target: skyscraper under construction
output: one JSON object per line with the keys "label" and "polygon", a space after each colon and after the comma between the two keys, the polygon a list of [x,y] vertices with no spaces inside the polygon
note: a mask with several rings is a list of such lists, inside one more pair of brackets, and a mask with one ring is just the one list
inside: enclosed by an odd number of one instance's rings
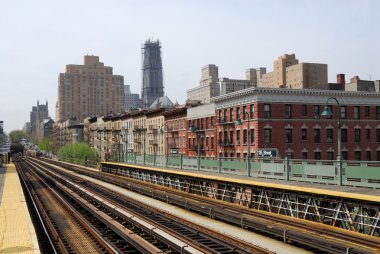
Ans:
{"label": "skyscraper under construction", "polygon": [[141,95],[144,109],[148,107],[154,102],[157,97],[161,97],[164,95],[163,86],[163,75],[162,68],[161,49],[161,45],[159,40],[155,41],[147,40],[144,45],[142,49],[142,95]]}

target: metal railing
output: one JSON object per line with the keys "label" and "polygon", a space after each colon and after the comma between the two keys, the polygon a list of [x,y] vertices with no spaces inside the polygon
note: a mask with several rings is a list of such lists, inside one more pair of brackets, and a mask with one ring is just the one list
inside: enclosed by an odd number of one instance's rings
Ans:
{"label": "metal railing", "polygon": [[[221,157],[217,158],[213,158],[201,156],[197,157],[191,157],[183,155],[172,155],[166,156],[130,153],[126,156],[122,156],[120,160],[111,159],[110,161],[142,165],[146,165],[185,170],[195,170],[254,177],[259,178],[273,179],[291,181],[339,185],[339,166],[337,161],[333,160],[302,160],[284,159],[262,158],[250,158],[250,163],[245,158],[227,158]],[[343,185],[348,186],[375,188],[380,188],[380,161],[343,161],[342,166],[342,181]]]}

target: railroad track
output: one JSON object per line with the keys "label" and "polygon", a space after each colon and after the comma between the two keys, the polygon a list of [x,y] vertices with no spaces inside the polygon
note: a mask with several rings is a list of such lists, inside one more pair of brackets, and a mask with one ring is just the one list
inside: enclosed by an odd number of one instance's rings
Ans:
{"label": "railroad track", "polygon": [[[314,247],[319,250],[331,253],[380,253],[380,242],[378,238],[365,235],[321,224],[280,215],[274,215],[268,212],[258,211],[217,200],[180,191],[167,187],[140,181],[127,177],[104,173],[100,174],[96,172],[86,170],[80,167],[69,166],[70,169],[78,172],[104,181],[109,182],[154,198],[163,200],[172,204],[224,221],[252,230],[257,231],[258,230],[278,237],[282,237],[284,241],[291,241]],[[56,162],[56,164],[65,165],[64,163]]]}
{"label": "railroad track", "polygon": [[117,221],[121,226],[131,226],[139,229],[135,233],[151,239],[153,236],[156,241],[167,244],[171,249],[162,248],[162,252],[179,253],[260,253],[272,253],[268,251],[249,244],[217,233],[207,229],[164,214],[162,214],[158,211],[153,211],[151,207],[137,205],[119,194],[117,195],[111,191],[105,188],[84,180],[71,174],[60,172],[51,167],[41,166],[34,162],[28,165],[32,167],[47,179],[50,178],[50,184],[61,185],[69,189],[65,191],[75,193],[79,197],[85,200],[111,217],[113,221]]}

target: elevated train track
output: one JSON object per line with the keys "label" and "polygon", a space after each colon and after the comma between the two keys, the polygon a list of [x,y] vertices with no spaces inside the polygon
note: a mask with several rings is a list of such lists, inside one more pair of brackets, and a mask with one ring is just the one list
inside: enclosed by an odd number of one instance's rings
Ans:
{"label": "elevated train track", "polygon": [[[113,221],[115,225],[107,225],[107,229],[112,229],[119,237],[118,242],[121,235],[120,228],[132,228],[133,236],[141,236],[145,242],[139,247],[146,246],[151,246],[157,248],[146,251],[138,250],[144,253],[220,253],[271,253],[271,252],[225,236],[219,235],[204,228],[197,227],[180,221],[176,218],[168,218],[163,215],[151,210],[146,207],[140,207],[134,204],[120,196],[106,189],[84,180],[80,178],[60,171],[51,167],[38,165],[36,162],[28,162],[28,167],[42,176],[56,188],[67,189],[63,192],[72,197],[70,202],[80,202],[94,215],[98,215],[99,211],[110,217],[109,219],[104,218],[99,220],[105,224],[109,221]],[[120,249],[116,252],[122,253],[126,250]],[[93,206],[96,209],[91,210],[89,206]],[[101,235],[108,235],[104,231]],[[112,238],[118,238],[113,235]]]}
{"label": "elevated train track", "polygon": [[[334,253],[378,253],[380,249],[380,242],[378,237],[366,235],[366,234],[355,232],[333,226],[294,217],[284,215],[277,212],[275,216],[267,211],[262,211],[242,206],[237,204],[233,204],[210,197],[204,193],[200,193],[199,188],[197,192],[190,192],[189,189],[181,189],[177,181],[175,185],[165,178],[156,178],[156,183],[153,178],[143,178],[138,174],[128,170],[129,166],[124,170],[123,166],[117,165],[116,168],[103,168],[103,170],[120,176],[99,173],[82,169],[79,167],[69,166],[72,170],[113,183],[149,196],[192,210],[205,214],[211,217],[232,223],[248,229],[261,231],[279,237],[283,237],[284,241],[291,241],[312,246],[319,250]],[[67,164],[57,163],[59,164],[67,166]],[[373,206],[373,202],[368,204]]]}

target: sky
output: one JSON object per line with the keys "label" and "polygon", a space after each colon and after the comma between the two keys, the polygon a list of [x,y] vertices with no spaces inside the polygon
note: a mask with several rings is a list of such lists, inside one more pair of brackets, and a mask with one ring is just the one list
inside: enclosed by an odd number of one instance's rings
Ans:
{"label": "sky", "polygon": [[84,55],[88,54],[100,56],[100,61],[114,68],[114,74],[124,75],[125,83],[131,85],[132,92],[140,94],[142,81],[141,68],[141,48],[146,39],[159,39],[162,44],[165,92],[173,102],[183,103],[186,98],[186,90],[199,85],[201,67],[207,64],[216,64],[219,68],[219,77],[243,79],[246,68],[266,67],[268,72],[273,70],[273,62],[279,55],[295,53],[300,62],[328,63],[329,82],[335,82],[337,73],[346,73],[346,80],[355,75],[363,79],[380,80],[380,0],[190,0],[146,0],[142,1],[118,0],[0,0],[0,120],[4,121],[5,132],[22,128],[29,119],[32,106],[48,101],[50,117],[54,118],[59,73],[64,72],[66,64],[82,64]]}

